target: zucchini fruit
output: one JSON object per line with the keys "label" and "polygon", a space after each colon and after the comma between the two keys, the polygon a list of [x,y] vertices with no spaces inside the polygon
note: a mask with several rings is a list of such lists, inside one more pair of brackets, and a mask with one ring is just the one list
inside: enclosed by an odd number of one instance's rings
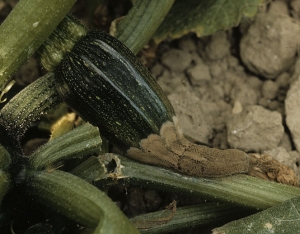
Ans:
{"label": "zucchini fruit", "polygon": [[54,71],[58,92],[68,105],[72,108],[85,120],[99,127],[102,135],[129,157],[144,163],[171,168],[188,175],[213,177],[247,172],[249,168],[249,156],[242,151],[234,149],[224,150],[215,149],[191,143],[185,139],[180,129],[172,106],[157,83],[135,55],[124,45],[114,37],[102,32],[90,31],[76,43],[70,52],[66,53],[61,62]]}
{"label": "zucchini fruit", "polygon": [[166,97],[162,95],[162,91],[148,72],[137,59],[122,43],[111,36],[107,34],[95,31],[91,31],[74,46],[71,52],[67,54],[56,69],[54,73],[58,84],[57,88],[63,99],[84,119],[97,126],[101,126],[100,131],[111,142],[124,150],[132,146],[138,147],[140,141],[152,133],[158,134],[161,126],[166,120],[171,120],[174,115],[173,109]]}

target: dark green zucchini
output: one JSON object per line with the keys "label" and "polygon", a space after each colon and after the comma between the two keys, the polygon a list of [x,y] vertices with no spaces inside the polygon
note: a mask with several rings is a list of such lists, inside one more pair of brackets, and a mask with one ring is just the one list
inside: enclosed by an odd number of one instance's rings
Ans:
{"label": "dark green zucchini", "polygon": [[151,76],[148,71],[139,61],[134,54],[119,41],[113,37],[105,33],[94,31],[89,33],[76,44],[71,52],[67,54],[56,69],[55,76],[58,84],[57,88],[64,100],[86,120],[95,125],[99,126],[102,134],[113,144],[126,151],[131,146],[139,147],[139,142],[150,134],[154,133],[158,135],[162,124],[167,121],[171,121],[174,114],[173,108],[165,96],[160,88]]}

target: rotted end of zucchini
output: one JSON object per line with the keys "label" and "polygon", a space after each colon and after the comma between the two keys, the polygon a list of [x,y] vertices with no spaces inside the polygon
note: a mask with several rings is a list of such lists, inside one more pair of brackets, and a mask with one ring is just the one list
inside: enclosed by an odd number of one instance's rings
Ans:
{"label": "rotted end of zucchini", "polygon": [[172,168],[178,172],[192,176],[207,177],[217,177],[241,173],[246,173],[249,171],[250,163],[250,159],[249,155],[242,151],[235,149],[222,150],[194,144],[185,139],[181,130],[178,125],[178,120],[176,116],[173,117],[173,122],[168,121],[163,124],[160,130],[160,134],[150,134],[147,138],[140,141],[140,148],[132,147],[128,149],[127,154],[129,157],[141,162],[167,168]]}
{"label": "rotted end of zucchini", "polygon": [[250,169],[248,173],[250,175],[254,177],[277,182],[291,185],[298,186],[299,182],[298,178],[294,171],[292,169],[276,160],[269,155],[265,154],[261,154],[256,153],[252,154],[249,154],[250,158]]}
{"label": "rotted end of zucchini", "polygon": [[42,66],[48,71],[52,71],[59,65],[63,58],[65,54],[71,51],[74,46],[81,38],[87,34],[87,28],[77,19],[73,16],[69,14],[63,20],[57,27],[50,36],[39,49],[37,53],[40,59]]}

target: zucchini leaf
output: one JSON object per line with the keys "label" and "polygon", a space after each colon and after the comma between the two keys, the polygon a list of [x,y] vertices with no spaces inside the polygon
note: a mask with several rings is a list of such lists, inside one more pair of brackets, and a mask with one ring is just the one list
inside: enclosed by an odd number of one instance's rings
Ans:
{"label": "zucchini leaf", "polygon": [[299,223],[300,215],[300,197],[294,198],[283,203],[256,214],[247,217],[236,221],[231,222],[219,228],[213,229],[213,234],[217,234],[221,233],[223,234],[256,233],[270,233],[274,234],[289,233],[299,233],[300,227],[300,221]]}
{"label": "zucchini leaf", "polygon": [[212,34],[217,31],[221,30],[225,30],[238,25],[243,18],[249,18],[254,17],[258,10],[258,6],[263,4],[265,0],[214,0],[208,1],[202,0],[198,1],[192,0],[176,0],[168,14],[154,35],[155,42],[158,43],[168,37],[173,38],[178,38],[190,32],[195,32],[198,37]]}

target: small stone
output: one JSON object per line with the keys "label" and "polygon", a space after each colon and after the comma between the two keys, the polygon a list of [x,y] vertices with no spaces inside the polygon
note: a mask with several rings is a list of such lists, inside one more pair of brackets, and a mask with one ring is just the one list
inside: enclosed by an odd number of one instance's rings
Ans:
{"label": "small stone", "polygon": [[276,79],[276,83],[277,83],[279,87],[281,87],[285,88],[289,86],[290,82],[290,74],[288,72],[284,72],[280,74]]}
{"label": "small stone", "polygon": [[194,52],[190,52],[191,57],[192,59],[192,63],[195,64],[199,64],[200,62],[200,64],[204,63],[203,60],[196,51],[192,51]]}
{"label": "small stone", "polygon": [[227,58],[228,64],[230,68],[235,68],[239,66],[240,64],[238,63],[240,63],[238,59],[236,57],[229,55]]}
{"label": "small stone", "polygon": [[242,105],[240,101],[235,101],[234,104],[232,111],[233,114],[237,114],[241,113],[243,109]]}
{"label": "small stone", "polygon": [[234,115],[230,118],[227,123],[228,137],[228,141],[231,147],[241,149],[246,151],[250,151],[259,152],[263,150],[268,150],[277,147],[279,143],[283,136],[284,130],[282,123],[282,116],[277,112],[268,110],[260,106],[253,105],[246,108],[240,114]]}
{"label": "small stone", "polygon": [[223,99],[225,94],[225,92],[223,88],[223,87],[218,84],[212,84],[211,87],[211,93],[214,97],[218,97]]}
{"label": "small stone", "polygon": [[300,75],[297,80],[291,84],[290,88],[287,93],[287,96],[285,102],[286,122],[289,129],[291,133],[293,141],[297,150],[300,151],[300,127],[299,129],[300,123],[300,117],[299,119],[300,113]]}
{"label": "small stone", "polygon": [[269,102],[267,106],[269,108],[267,109],[273,110],[277,110],[280,106],[280,102],[277,101],[277,100],[273,100]]}
{"label": "small stone", "polygon": [[268,80],[264,82],[262,86],[262,93],[263,97],[265,97],[267,99],[274,99],[276,97],[279,87],[277,83],[273,81],[269,80]]}
{"label": "small stone", "polygon": [[224,79],[223,87],[224,93],[225,96],[226,94],[226,97],[230,96],[231,91],[232,89],[232,85],[230,81]]}
{"label": "small stone", "polygon": [[203,82],[206,82],[210,80],[211,78],[208,66],[202,63],[200,63],[193,67],[188,69],[187,72],[188,75],[190,79],[192,84],[196,86],[199,86],[203,84]]}
{"label": "small stone", "polygon": [[300,26],[298,22],[287,15],[281,14],[261,13],[256,16],[256,20],[249,28],[246,34],[242,36],[240,44],[241,58],[243,62],[249,70],[266,78],[273,79],[281,73],[289,69],[294,64],[299,45]]}
{"label": "small stone", "polygon": [[187,90],[180,92],[174,92],[170,95],[168,97],[174,108],[180,124],[184,134],[189,138],[195,141],[205,143],[207,144],[212,135],[212,127],[213,123],[214,115],[218,116],[220,114],[218,113],[215,114],[213,109],[208,109],[213,107],[215,103],[207,103],[202,101],[189,90]]}
{"label": "small stone", "polygon": [[269,100],[263,97],[262,97],[258,100],[258,104],[262,106],[267,108],[269,103]]}
{"label": "small stone", "polygon": [[188,87],[188,82],[185,82],[186,78],[187,79],[183,73],[178,74],[178,73],[175,74],[166,69],[164,69],[162,75],[158,78],[157,82],[163,90],[166,95],[170,94],[177,90],[182,89],[182,88],[185,89]]}
{"label": "small stone", "polygon": [[219,63],[212,63],[209,67],[211,75],[211,76],[216,78],[221,76],[226,69],[225,69],[222,67],[221,67]]}
{"label": "small stone", "polygon": [[176,49],[172,49],[163,54],[161,59],[162,63],[170,69],[170,70],[178,73],[182,73],[185,69],[187,69],[189,65],[190,65],[192,60],[191,55],[187,52],[182,50]]}
{"label": "small stone", "polygon": [[246,83],[242,82],[238,83],[233,87],[231,91],[230,96],[232,100],[239,101],[241,102],[243,106],[252,105],[253,105],[257,104],[258,100],[258,94],[256,90],[255,90]]}
{"label": "small stone", "polygon": [[194,41],[192,39],[190,35],[182,37],[179,41],[179,44],[178,45],[181,50],[188,52],[192,52],[196,50],[196,45]]}
{"label": "small stone", "polygon": [[247,78],[247,83],[253,88],[257,90],[261,90],[262,85],[263,83],[258,77],[254,76],[251,76]]}
{"label": "small stone", "polygon": [[226,32],[222,31],[212,35],[212,37],[209,43],[206,47],[205,50],[208,57],[212,60],[216,60],[221,59],[225,57],[230,54],[230,44],[227,38]]}

